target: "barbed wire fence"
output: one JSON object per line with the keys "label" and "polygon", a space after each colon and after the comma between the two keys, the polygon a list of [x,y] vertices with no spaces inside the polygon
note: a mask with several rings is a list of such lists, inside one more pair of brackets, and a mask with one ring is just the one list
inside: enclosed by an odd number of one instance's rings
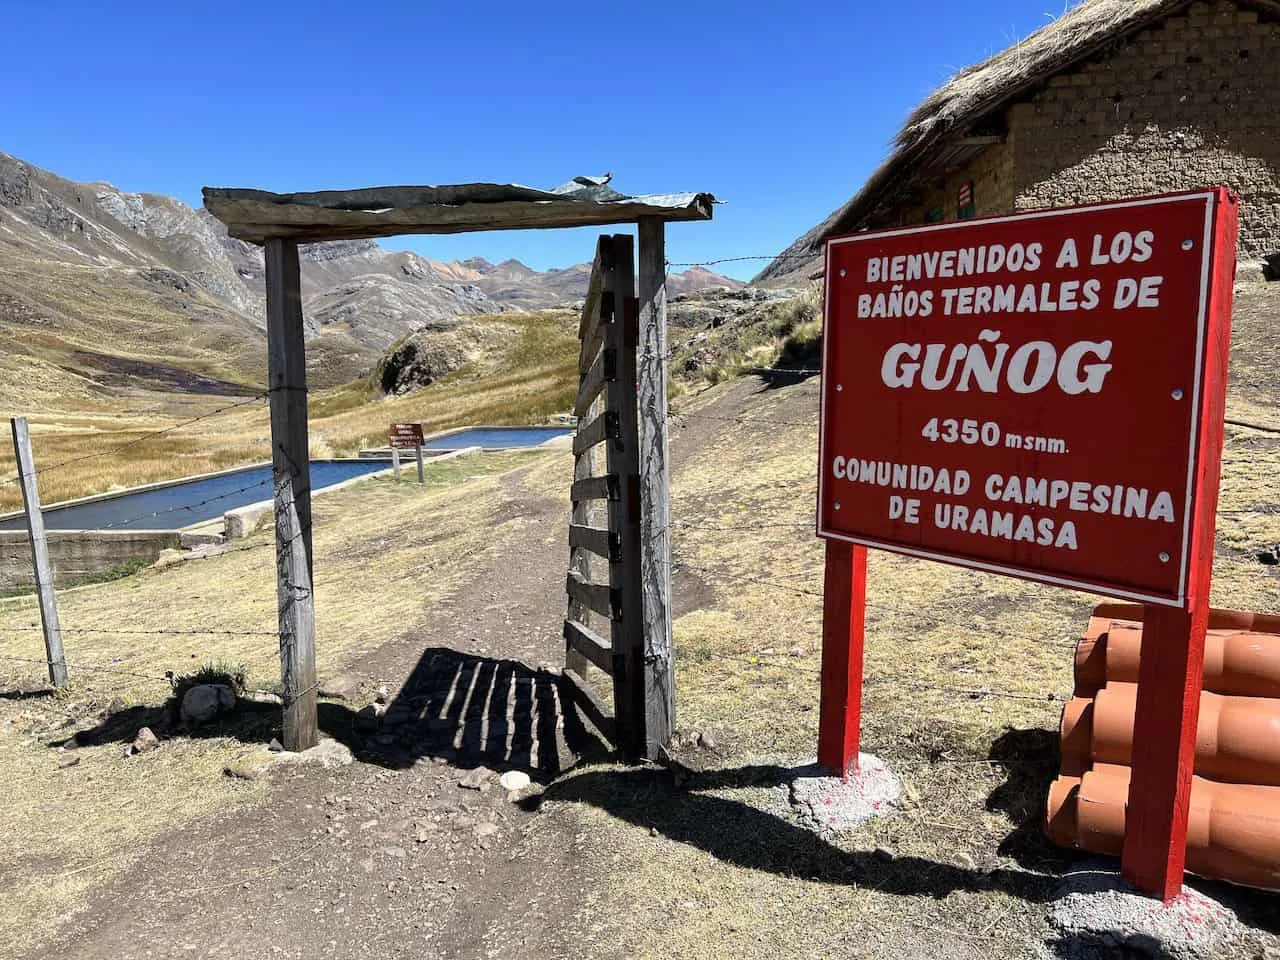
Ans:
{"label": "barbed wire fence", "polygon": [[[248,638],[279,641],[278,629],[253,630],[207,627],[62,627],[58,631],[64,637],[133,639],[150,638]],[[167,436],[186,427],[268,400],[275,390],[267,389],[192,417],[167,425],[97,451],[39,465],[28,476],[36,477],[70,466],[116,455],[154,439]],[[264,493],[263,501],[272,499],[275,493],[272,478],[258,478],[250,482],[199,501],[138,513],[95,526],[94,530],[116,530],[134,528],[138,523],[176,514],[184,521],[200,522],[202,508],[260,490]],[[174,684],[175,672],[146,673],[120,665],[120,657],[107,661],[72,656],[62,659],[67,669],[168,685]],[[207,553],[188,552],[183,562],[201,562],[237,554],[275,549],[277,569],[284,551],[290,548],[295,540],[310,533],[313,526],[306,525],[285,542],[277,543],[274,539],[233,547],[221,546]],[[34,622],[9,624],[0,629],[0,635],[44,634],[45,626]],[[49,658],[0,653],[0,661],[11,663],[50,666]],[[281,482],[293,483],[298,471],[297,464],[291,464],[289,473]],[[0,480],[0,486],[16,483],[24,478],[20,474]],[[254,600],[254,604],[278,604],[278,598]]]}

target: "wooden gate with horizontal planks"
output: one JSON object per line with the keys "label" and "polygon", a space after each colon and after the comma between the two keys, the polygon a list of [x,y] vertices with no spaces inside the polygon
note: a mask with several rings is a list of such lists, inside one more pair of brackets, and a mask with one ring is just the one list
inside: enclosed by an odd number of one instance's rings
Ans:
{"label": "wooden gate with horizontal planks", "polygon": [[[640,459],[637,384],[638,300],[636,296],[632,236],[616,235],[600,237],[580,324],[580,387],[574,411],[580,422],[573,444],[575,465],[571,496],[573,505],[569,536],[568,611],[564,626],[567,690],[590,721],[627,756],[645,755],[644,621],[642,608]],[[607,708],[592,677],[593,667],[612,679],[613,711]]]}

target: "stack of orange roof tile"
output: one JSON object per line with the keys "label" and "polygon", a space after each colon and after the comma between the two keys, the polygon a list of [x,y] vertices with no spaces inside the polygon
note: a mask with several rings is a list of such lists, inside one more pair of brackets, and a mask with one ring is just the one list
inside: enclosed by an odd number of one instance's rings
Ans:
{"label": "stack of orange roof tile", "polygon": [[[1258,887],[1280,890],[1280,617],[1214,610],[1209,618],[1187,842],[1187,869],[1200,875]],[[1061,770],[1049,793],[1046,828],[1056,844],[1118,856],[1123,846],[1137,693],[1138,665],[1142,650],[1142,607],[1106,603],[1096,609],[1076,654],[1074,698],[1064,708],[1061,725]]]}

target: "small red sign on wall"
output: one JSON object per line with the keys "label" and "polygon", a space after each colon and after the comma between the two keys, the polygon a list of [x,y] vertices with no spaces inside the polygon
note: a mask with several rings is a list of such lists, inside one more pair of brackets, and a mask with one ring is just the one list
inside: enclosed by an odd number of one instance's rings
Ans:
{"label": "small red sign on wall", "polygon": [[828,242],[818,529],[819,535],[1141,601],[1182,606],[1187,590],[1188,539],[1205,375],[1205,340],[1230,321],[1210,314],[1210,288],[1219,262],[1234,261],[1235,231],[1219,229],[1226,190],[1207,191],[836,238]]}

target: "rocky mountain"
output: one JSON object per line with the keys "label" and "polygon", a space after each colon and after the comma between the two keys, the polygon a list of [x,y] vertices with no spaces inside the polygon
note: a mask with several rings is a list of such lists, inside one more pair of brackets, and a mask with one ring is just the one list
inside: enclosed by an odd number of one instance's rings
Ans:
{"label": "rocky mountain", "polygon": [[[211,382],[257,383],[263,378],[264,268],[261,248],[228,237],[222,225],[207,213],[162,195],[127,193],[105,183],[75,183],[0,152],[0,336],[14,344],[11,353],[82,378],[84,390],[102,382],[88,356],[126,357],[134,371],[175,367]],[[495,265],[478,257],[457,263],[438,263],[409,252],[391,252],[369,240],[308,245],[301,248],[303,297],[313,378],[318,385],[340,383],[371,369],[390,346],[411,332],[455,326],[471,315],[563,305],[583,297],[590,265],[538,272],[514,260]],[[703,270],[672,277],[672,292],[739,284]]]}

